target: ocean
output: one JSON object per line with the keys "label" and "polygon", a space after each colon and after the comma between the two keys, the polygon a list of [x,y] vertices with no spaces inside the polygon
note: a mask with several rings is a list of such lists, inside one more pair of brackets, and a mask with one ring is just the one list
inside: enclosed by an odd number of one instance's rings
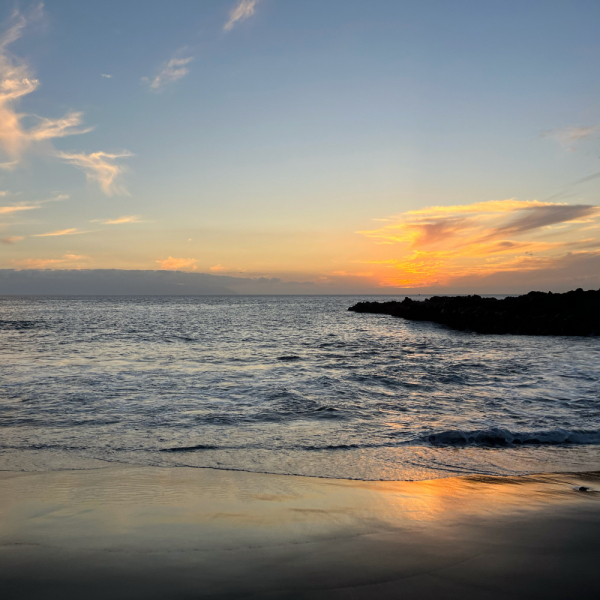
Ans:
{"label": "ocean", "polygon": [[453,331],[440,325],[346,311],[359,300],[391,300],[387,297],[316,296],[126,297],[5,297],[0,298],[0,470],[27,471],[98,468],[111,463],[162,466],[183,466],[362,480],[420,480],[464,474],[509,475],[543,472],[599,470],[600,466],[600,338],[487,335]]}

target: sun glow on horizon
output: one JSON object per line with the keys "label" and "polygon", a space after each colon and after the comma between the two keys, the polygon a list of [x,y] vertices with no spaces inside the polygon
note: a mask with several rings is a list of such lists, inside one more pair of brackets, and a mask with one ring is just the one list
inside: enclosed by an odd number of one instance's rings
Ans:
{"label": "sun glow on horizon", "polygon": [[[27,0],[0,13],[0,269],[183,271],[189,279],[210,280],[256,293],[353,294],[401,294],[411,290],[510,293],[534,286],[555,290],[600,286],[600,164],[600,103],[587,75],[600,60],[595,24],[599,9],[590,5],[570,7],[570,21],[555,6],[537,15],[520,6],[511,11],[489,5],[476,12],[437,3],[438,20],[432,22],[427,9],[417,4],[408,11],[390,0],[367,4],[358,0],[332,0],[307,11],[300,3],[229,0],[224,3],[188,3],[180,12],[152,6],[140,22],[138,3],[120,3],[119,20],[131,35],[116,35],[109,24],[115,15],[111,3],[89,3],[76,12],[61,5]],[[569,86],[556,86],[557,59],[570,67]],[[515,18],[529,26],[526,39],[514,32]],[[573,50],[580,43],[590,50],[584,57]],[[559,26],[563,32],[559,40],[550,34]]]}
{"label": "sun glow on horizon", "polygon": [[376,242],[385,243],[390,258],[371,262],[393,272],[381,275],[380,284],[384,286],[416,288],[435,285],[447,285],[458,279],[470,277],[483,277],[503,272],[523,272],[556,266],[569,257],[577,256],[581,257],[600,256],[600,207],[591,205],[574,205],[509,199],[502,201],[477,202],[470,205],[436,206],[410,211],[385,220],[385,224],[377,229],[358,232]]}

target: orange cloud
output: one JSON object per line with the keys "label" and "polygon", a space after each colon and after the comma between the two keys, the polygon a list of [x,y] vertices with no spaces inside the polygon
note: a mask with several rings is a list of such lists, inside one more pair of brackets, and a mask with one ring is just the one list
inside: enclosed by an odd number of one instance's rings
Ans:
{"label": "orange cloud", "polygon": [[110,219],[101,222],[104,224],[113,225],[118,224],[137,223],[141,222],[138,216],[125,216],[114,219]]}
{"label": "orange cloud", "polygon": [[26,206],[22,205],[20,206],[6,206],[0,207],[0,214],[13,214],[11,213],[22,211],[35,209],[40,207],[36,206]]}
{"label": "orange cloud", "polygon": [[90,258],[89,257],[82,255],[69,254],[65,254],[64,257],[68,260],[76,260],[74,261],[84,260],[88,258]]}
{"label": "orange cloud", "polygon": [[32,237],[50,237],[57,236],[72,235],[76,235],[85,233],[89,233],[86,231],[81,231],[75,228],[61,230],[40,234],[36,234]]}
{"label": "orange cloud", "polygon": [[334,271],[330,273],[331,276],[336,277],[371,277],[375,274],[372,272],[349,272],[342,270],[338,271]]}
{"label": "orange cloud", "polygon": [[197,268],[196,264],[198,260],[191,258],[175,258],[170,256],[166,259],[155,261],[160,265],[161,269],[170,270],[174,270],[189,269],[194,270]]}
{"label": "orange cloud", "polygon": [[226,271],[229,269],[228,268],[221,265],[222,264],[218,264],[216,265],[211,267],[208,269],[212,272],[221,272]]}
{"label": "orange cloud", "polygon": [[8,237],[2,238],[0,241],[5,244],[14,244],[18,242],[23,240],[25,238],[22,236],[10,236]]}
{"label": "orange cloud", "polygon": [[[65,268],[65,263],[76,263],[89,257],[77,255],[72,254],[65,254],[61,259],[26,259],[13,261],[12,264],[17,267],[23,269],[42,269],[51,268],[54,266],[59,266],[59,268]],[[82,268],[76,266],[75,264],[75,268]]]}
{"label": "orange cloud", "polygon": [[510,199],[444,207],[430,207],[401,214],[386,220],[378,229],[359,232],[378,243],[388,244],[386,252],[390,256],[370,263],[379,265],[382,285],[409,287],[418,287],[449,284],[452,280],[476,275],[485,276],[495,273],[511,271],[524,271],[550,267],[552,262],[578,249],[594,247],[600,243],[600,238],[590,238],[588,234],[596,228],[600,220],[600,207],[588,205],[572,205]]}

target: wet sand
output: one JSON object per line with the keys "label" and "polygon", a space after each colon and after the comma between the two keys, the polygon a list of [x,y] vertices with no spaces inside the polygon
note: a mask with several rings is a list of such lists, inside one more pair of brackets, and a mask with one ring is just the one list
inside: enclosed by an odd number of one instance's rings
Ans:
{"label": "wet sand", "polygon": [[419,482],[363,482],[184,468],[115,467],[92,470],[26,473],[0,472],[0,596],[4,599],[183,598],[306,598],[315,599],[420,598],[593,598],[600,591],[600,474],[556,475],[512,478],[468,477]]}

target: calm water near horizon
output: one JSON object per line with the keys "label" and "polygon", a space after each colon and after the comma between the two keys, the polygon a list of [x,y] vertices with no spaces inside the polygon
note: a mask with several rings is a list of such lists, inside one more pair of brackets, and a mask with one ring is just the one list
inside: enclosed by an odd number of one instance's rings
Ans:
{"label": "calm water near horizon", "polygon": [[411,322],[386,316],[347,312],[347,308],[359,300],[389,298],[340,296],[231,296],[223,297],[0,297],[0,470],[39,470],[89,468],[112,463],[223,468],[262,472],[356,479],[423,479],[470,473],[509,475],[535,472],[596,470],[600,468],[600,338],[495,336],[453,331],[436,324]]}

